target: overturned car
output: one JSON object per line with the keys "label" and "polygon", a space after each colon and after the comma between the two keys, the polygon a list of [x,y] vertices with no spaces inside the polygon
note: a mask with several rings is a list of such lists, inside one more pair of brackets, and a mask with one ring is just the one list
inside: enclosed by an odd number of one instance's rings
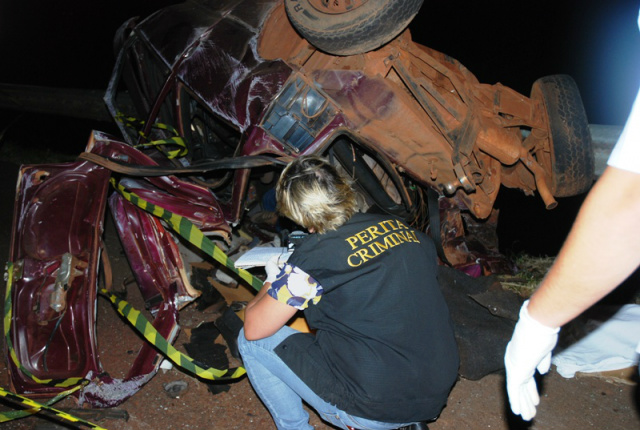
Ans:
{"label": "overturned car", "polygon": [[[114,41],[118,56],[105,101],[123,136],[116,137],[95,131],[77,163],[22,166],[18,183],[9,266],[11,317],[7,351],[12,386],[17,392],[48,396],[85,380],[79,401],[100,407],[115,406],[134,394],[158,369],[157,351],[150,344],[142,347],[127,377],[117,380],[104,373],[96,346],[95,305],[101,263],[104,259],[102,236],[107,205],[148,310],[154,315],[153,327],[171,343],[179,331],[179,310],[201,294],[192,284],[190,265],[178,238],[163,219],[133,203],[118,188],[186,220],[226,252],[231,252],[236,231],[246,223],[260,224],[248,215],[269,208],[266,202],[282,167],[291,159],[309,153],[323,155],[353,177],[361,195],[361,210],[392,213],[429,232],[436,242],[441,262],[477,276],[511,269],[488,234],[475,234],[479,229],[496,227],[495,201],[502,186],[538,194],[546,208],[555,208],[557,198],[583,193],[593,184],[594,157],[588,125],[578,89],[571,78],[562,74],[538,79],[528,97],[500,84],[482,84],[457,60],[414,42],[405,27],[420,7],[422,1],[392,2],[380,0],[329,2],[318,0],[190,0],[161,10],[138,23],[132,19],[121,27]],[[262,241],[281,233],[277,229],[255,228]]]}

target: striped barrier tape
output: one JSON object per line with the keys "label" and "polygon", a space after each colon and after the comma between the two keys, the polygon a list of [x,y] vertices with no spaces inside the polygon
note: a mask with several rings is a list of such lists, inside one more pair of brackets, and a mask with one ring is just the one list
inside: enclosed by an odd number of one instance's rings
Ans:
{"label": "striped barrier tape", "polygon": [[40,379],[27,370],[20,362],[13,347],[10,334],[10,330],[12,319],[12,303],[11,294],[15,272],[20,270],[20,266],[14,267],[14,263],[8,262],[6,268],[6,285],[4,307],[4,334],[7,350],[12,361],[21,372],[36,382],[45,385],[61,388],[73,387],[60,393],[43,405],[23,397],[0,388],[0,396],[29,407],[30,409],[18,411],[13,411],[0,413],[0,423],[10,421],[28,416],[39,412],[44,409],[53,413],[63,419],[70,422],[83,424],[93,428],[102,428],[89,422],[49,407],[55,403],[85,386],[89,381],[82,377],[62,379]]}
{"label": "striped barrier tape", "polygon": [[[9,335],[12,312],[11,311],[11,290],[14,268],[12,263],[7,264],[7,293],[5,297],[5,337],[12,360],[21,371],[38,383],[59,387],[76,386],[59,394],[44,405],[38,403],[14,393],[9,392],[0,388],[0,396],[31,408],[24,411],[15,411],[0,413],[0,423],[9,421],[37,413],[41,410],[47,410],[71,423],[80,423],[93,428],[102,428],[89,422],[49,407],[61,399],[84,387],[89,381],[83,378],[71,378],[63,380],[42,379],[38,378],[21,365],[16,355]],[[128,303],[112,294],[104,288],[99,291],[108,298],[120,314],[128,320],[144,337],[177,366],[201,378],[208,380],[232,380],[243,376],[246,372],[243,367],[226,369],[204,368],[196,364],[193,359],[177,350],[167,339],[160,335],[150,322],[137,310]]]}
{"label": "striped barrier tape", "polygon": [[60,388],[66,388],[80,384],[86,381],[84,377],[77,377],[65,379],[41,379],[35,376],[21,364],[14,350],[10,334],[10,330],[12,319],[12,304],[11,293],[15,271],[20,269],[19,265],[17,269],[12,262],[8,262],[6,270],[7,281],[5,294],[4,313],[4,335],[7,348],[10,357],[12,361],[20,371],[37,383]]}
{"label": "striped barrier tape", "polygon": [[[75,387],[60,394],[44,405],[38,403],[0,388],[0,395],[32,408],[26,411],[14,411],[0,414],[0,423],[23,417],[43,410],[47,410],[72,423],[79,423],[99,430],[101,427],[61,411],[57,411],[49,406],[86,385],[88,381],[82,377],[62,379],[41,379],[34,375],[20,363],[11,340],[10,331],[12,316],[12,308],[11,293],[15,271],[19,269],[10,261],[6,269],[7,277],[4,310],[4,336],[11,359],[18,369],[37,383],[62,388]],[[164,338],[142,314],[125,301],[102,288],[101,293],[106,295],[121,315],[127,319],[143,336],[175,364],[197,376],[209,380],[222,380],[237,379],[247,372],[241,367],[227,369],[203,368],[194,363],[193,359],[175,349],[168,340]],[[263,282],[244,269],[236,268],[232,260],[194,225],[187,219],[142,199],[133,193],[129,192],[112,178],[111,183],[118,192],[128,201],[146,211],[166,221],[176,232],[237,275],[258,291],[262,288]]]}
{"label": "striped barrier tape", "polygon": [[83,425],[93,429],[108,430],[95,424],[49,406],[62,398],[62,394],[51,400],[45,404],[41,404],[30,399],[10,392],[0,387],[0,396],[26,407],[30,409],[18,411],[8,412],[0,414],[0,423],[6,422],[45,410],[70,423],[76,425]]}
{"label": "striped barrier tape", "polygon": [[[167,139],[153,140],[142,144],[134,145],[134,148],[157,147],[170,159],[177,157],[184,157],[188,152],[184,139],[179,134],[175,128],[167,124],[159,123],[154,123],[150,127],[171,132],[173,136]],[[145,121],[139,120],[133,117],[127,117],[121,112],[117,112],[115,119],[125,124],[125,126],[130,127],[136,130],[143,127],[146,123]],[[180,149],[164,151],[160,147],[170,145],[178,146]],[[137,131],[139,135],[146,139],[150,138],[141,131]]]}
{"label": "striped barrier tape", "polygon": [[[177,366],[201,378],[209,380],[227,380],[236,379],[244,375],[247,371],[242,367],[232,368],[223,370],[212,368],[203,368],[197,365],[192,358],[175,349],[168,340],[164,338],[142,314],[125,301],[112,294],[105,289],[101,289],[101,293],[109,298],[120,314],[128,320],[132,326],[142,334],[145,339],[153,345]],[[152,204],[141,198],[134,193],[130,192],[113,178],[109,179],[113,187],[129,202],[155,216],[164,220],[179,234],[191,243],[235,273],[257,290],[263,286],[263,282],[244,269],[236,268],[232,260],[189,220],[173,213],[159,206]]]}
{"label": "striped barrier tape", "polygon": [[175,364],[180,367],[201,378],[209,380],[229,380],[236,379],[244,375],[246,372],[244,368],[240,367],[221,370],[213,368],[203,368],[194,363],[193,359],[177,350],[168,340],[164,338],[142,314],[125,301],[115,296],[105,289],[99,291],[108,298],[116,308],[120,314],[128,320],[131,325],[143,335],[145,339],[153,345]]}
{"label": "striped barrier tape", "polygon": [[127,201],[159,218],[164,220],[180,235],[209,256],[236,274],[258,292],[262,287],[263,282],[249,272],[240,268],[236,268],[233,261],[200,230],[189,220],[173,213],[161,207],[145,201],[134,193],[127,191],[125,187],[111,178],[111,183],[114,187]]}
{"label": "striped barrier tape", "polygon": [[[230,380],[239,378],[247,372],[241,367],[227,369],[203,368],[196,364],[193,359],[177,350],[167,339],[160,335],[150,322],[137,310],[128,303],[112,294],[104,288],[99,291],[108,298],[120,314],[128,320],[144,337],[177,366],[201,378],[208,380]],[[12,263],[7,263],[7,292],[5,296],[5,315],[4,322],[7,347],[13,362],[23,373],[38,383],[59,387],[76,386],[59,394],[44,405],[39,404],[16,394],[0,389],[0,396],[5,397],[32,408],[25,411],[16,411],[0,413],[0,423],[24,417],[38,412],[43,409],[52,411],[65,420],[95,426],[91,428],[100,428],[64,412],[60,416],[49,405],[54,403],[80,389],[86,385],[89,381],[83,378],[70,378],[62,380],[44,379],[38,378],[21,365],[15,352],[9,335],[12,315],[11,306],[11,288],[13,281],[14,268]]]}

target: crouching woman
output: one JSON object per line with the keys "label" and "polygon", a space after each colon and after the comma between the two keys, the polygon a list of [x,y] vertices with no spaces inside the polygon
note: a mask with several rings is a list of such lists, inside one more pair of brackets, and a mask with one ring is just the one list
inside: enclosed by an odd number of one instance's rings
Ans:
{"label": "crouching woman", "polygon": [[[445,405],[450,391],[457,377],[459,359],[448,309],[437,281],[437,259],[434,245],[426,235],[393,216],[359,213],[356,209],[356,196],[350,181],[321,157],[299,157],[285,168],[277,184],[276,192],[278,212],[311,232],[282,267],[273,259],[267,265],[267,279],[262,289],[246,307],[244,328],[239,337],[239,349],[252,386],[271,414],[278,429],[312,429],[303,401],[316,410],[322,419],[342,429],[425,429],[427,421],[435,419]],[[298,310],[303,310],[305,318],[314,333],[300,333],[285,325]]]}

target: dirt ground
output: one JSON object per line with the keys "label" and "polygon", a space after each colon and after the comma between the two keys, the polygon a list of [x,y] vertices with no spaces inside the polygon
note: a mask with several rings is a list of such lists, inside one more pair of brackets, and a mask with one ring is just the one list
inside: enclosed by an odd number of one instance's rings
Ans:
{"label": "dirt ground", "polygon": [[[542,382],[542,399],[537,418],[530,425],[508,413],[503,374],[493,374],[476,381],[460,379],[452,391],[448,404],[437,421],[428,426],[433,430],[454,430],[477,429],[510,430],[525,428],[540,430],[611,429],[640,429],[640,395],[637,383],[611,377],[582,376],[565,380],[553,368]],[[228,390],[215,394],[208,390],[207,384],[174,368],[161,371],[135,395],[111,412],[112,417],[90,416],[86,418],[104,428],[115,430],[174,429],[274,429],[274,425],[268,413],[254,393],[246,377],[229,385]],[[102,297],[98,301],[98,335],[100,358],[106,370],[114,377],[124,377],[142,341],[125,320],[121,319],[110,303]],[[189,342],[189,332],[201,323],[215,320],[218,311],[210,309],[201,311],[191,304],[180,312],[181,333],[174,346],[185,353],[184,344]],[[108,227],[106,239],[113,266],[114,285],[132,275],[112,227]],[[45,412],[34,416],[2,424],[3,429],[35,429],[42,430],[68,428]],[[0,212],[0,257],[6,262],[9,243],[8,229],[11,221],[10,205],[4,203]],[[11,202],[14,189],[10,182],[16,167],[3,164],[1,169],[3,202]],[[170,396],[165,389],[165,385],[177,381],[186,382],[187,389],[177,397]],[[129,290],[128,301],[139,310],[144,309],[134,284]],[[0,386],[8,389],[9,383],[5,360],[0,362]],[[311,412],[310,422],[319,430],[333,429]],[[54,406],[59,409],[78,408],[73,398],[67,398]],[[1,400],[0,411],[14,410],[12,403]],[[231,365],[237,364],[230,356]]]}

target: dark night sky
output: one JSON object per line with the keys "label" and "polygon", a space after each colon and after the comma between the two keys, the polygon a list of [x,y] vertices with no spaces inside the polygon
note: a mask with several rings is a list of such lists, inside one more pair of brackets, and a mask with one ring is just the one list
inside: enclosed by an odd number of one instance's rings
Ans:
{"label": "dark night sky", "polygon": [[623,124],[640,84],[640,35],[637,25],[638,8],[640,1],[618,0],[500,1],[474,2],[454,0],[439,2],[426,0],[418,18],[412,25],[416,33],[414,40],[445,53],[457,59],[476,75],[481,82],[492,84],[500,82],[528,96],[534,81],[543,76],[562,73],[571,75],[576,81],[581,92],[590,122],[604,124]]}
{"label": "dark night sky", "polygon": [[[442,1],[425,0],[425,4],[411,26],[414,40],[456,58],[477,76],[481,82],[492,84],[498,81],[528,96],[534,79],[550,74],[565,73],[573,76],[581,90],[590,123],[623,124],[640,81],[640,38],[636,22],[639,1],[622,0],[508,1],[473,2],[456,0]],[[123,21],[132,16],[145,16],[157,8],[173,2],[168,0],[86,1],[55,2],[40,0],[0,0],[0,51],[2,55],[0,82],[82,88],[105,88],[111,73],[114,57],[111,46],[114,32]]]}
{"label": "dark night sky", "polygon": [[166,0],[102,0],[54,2],[45,0],[0,0],[0,49],[3,66],[0,71],[0,82],[82,88],[106,88],[114,61],[112,42],[115,31],[127,19],[134,16],[146,16],[162,6],[178,2]]}

